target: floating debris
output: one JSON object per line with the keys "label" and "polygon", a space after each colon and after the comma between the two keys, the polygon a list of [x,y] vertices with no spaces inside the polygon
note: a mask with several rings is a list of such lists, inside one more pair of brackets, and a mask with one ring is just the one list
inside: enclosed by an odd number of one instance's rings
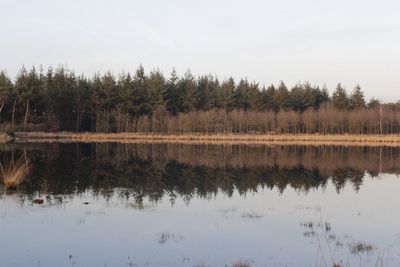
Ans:
{"label": "floating debris", "polygon": [[42,199],[35,199],[31,202],[33,202],[33,204],[43,204],[44,202],[44,200]]}

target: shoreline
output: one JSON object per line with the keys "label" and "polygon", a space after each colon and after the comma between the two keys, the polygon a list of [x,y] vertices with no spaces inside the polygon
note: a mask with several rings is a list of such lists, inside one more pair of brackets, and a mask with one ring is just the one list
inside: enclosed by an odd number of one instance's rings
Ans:
{"label": "shoreline", "polygon": [[400,146],[400,135],[342,135],[302,134],[165,134],[143,133],[84,133],[62,132],[48,133],[50,132],[15,132],[14,137],[10,137],[5,134],[0,135],[0,141],[7,142],[12,140],[15,142],[49,142],[72,143],[80,142],[81,143],[109,142],[126,143],[160,143],[205,144],[246,144],[297,145],[334,145],[357,146]]}

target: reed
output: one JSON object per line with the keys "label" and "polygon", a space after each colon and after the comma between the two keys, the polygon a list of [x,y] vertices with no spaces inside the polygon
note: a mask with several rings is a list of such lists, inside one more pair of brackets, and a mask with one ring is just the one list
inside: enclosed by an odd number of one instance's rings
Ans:
{"label": "reed", "polygon": [[6,189],[16,189],[26,178],[29,173],[31,166],[28,159],[25,157],[21,156],[17,161],[11,161],[5,164],[0,163],[0,170],[1,180],[3,184]]}
{"label": "reed", "polygon": [[241,261],[238,261],[232,264],[234,265],[231,266],[236,267],[249,267],[251,266],[249,262],[240,260]]}

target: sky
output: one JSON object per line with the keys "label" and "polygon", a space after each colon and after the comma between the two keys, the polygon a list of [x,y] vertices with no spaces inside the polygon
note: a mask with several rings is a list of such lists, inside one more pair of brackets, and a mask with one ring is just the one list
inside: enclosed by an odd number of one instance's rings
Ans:
{"label": "sky", "polygon": [[204,0],[200,1],[176,0],[0,0],[0,69],[6,70],[13,78],[22,66],[42,65],[46,68],[63,64],[81,74],[92,75],[96,72],[110,71],[116,74],[122,71],[134,71],[141,64],[149,71],[158,67],[167,77],[174,67],[181,76],[189,68],[194,75],[213,74],[221,79],[246,77],[263,85],[275,84],[282,80],[289,86],[306,81],[319,85],[326,84],[331,93],[340,81],[349,92],[359,83],[368,98],[375,97],[386,102],[400,100],[400,1],[379,0],[245,0]]}

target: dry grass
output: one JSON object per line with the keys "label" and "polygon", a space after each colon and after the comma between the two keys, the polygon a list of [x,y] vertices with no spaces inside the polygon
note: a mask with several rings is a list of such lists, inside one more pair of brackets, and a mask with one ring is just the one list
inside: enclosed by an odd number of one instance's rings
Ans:
{"label": "dry grass", "polygon": [[400,146],[400,135],[333,135],[309,134],[193,134],[164,134],[142,133],[82,133],[60,132],[55,133],[35,132],[15,132],[16,141],[56,142],[109,142],[132,143],[179,143],[202,144],[266,144],[289,145],[303,144],[316,145],[327,145],[376,146],[388,145],[389,146]]}
{"label": "dry grass", "polygon": [[30,168],[30,164],[28,160],[24,157],[21,157],[18,161],[14,162],[15,161],[10,161],[10,162],[6,164],[1,164],[0,162],[0,170],[1,180],[3,183],[5,188],[8,189],[16,189],[18,185],[20,185],[26,178],[29,173]]}
{"label": "dry grass", "polygon": [[249,262],[240,260],[241,261],[238,261],[234,263],[233,263],[232,267],[251,267],[251,266]]}
{"label": "dry grass", "polygon": [[261,219],[263,216],[254,212],[248,212],[250,213],[245,213],[241,215],[241,218],[250,219]]}
{"label": "dry grass", "polygon": [[353,244],[350,244],[349,246],[351,253],[356,255],[362,253],[371,253],[375,248],[373,245],[359,241]]}

